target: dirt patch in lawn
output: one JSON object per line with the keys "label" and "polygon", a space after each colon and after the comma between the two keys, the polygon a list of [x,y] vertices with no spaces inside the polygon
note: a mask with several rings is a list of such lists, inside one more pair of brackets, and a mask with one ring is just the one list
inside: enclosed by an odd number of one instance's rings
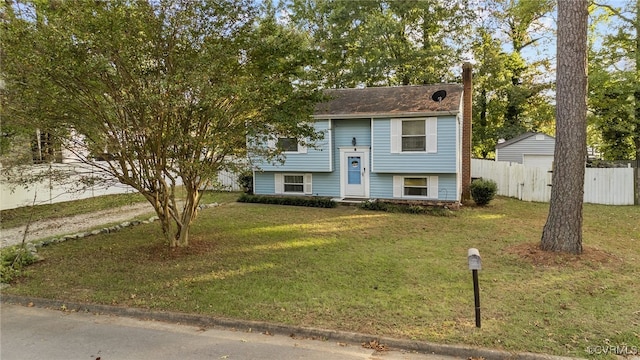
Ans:
{"label": "dirt patch in lawn", "polygon": [[524,261],[536,266],[545,267],[561,267],[582,268],[586,267],[591,268],[595,268],[603,266],[613,266],[623,263],[622,259],[608,252],[592,247],[583,247],[583,253],[579,255],[570,254],[559,252],[550,252],[541,250],[539,243],[524,243],[505,248],[506,252],[517,256]]}

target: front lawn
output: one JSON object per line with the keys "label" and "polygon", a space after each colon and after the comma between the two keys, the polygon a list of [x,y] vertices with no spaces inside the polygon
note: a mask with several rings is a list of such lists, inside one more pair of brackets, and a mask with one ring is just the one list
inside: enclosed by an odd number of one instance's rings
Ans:
{"label": "front lawn", "polygon": [[[588,356],[589,346],[640,346],[640,207],[617,207],[585,204],[584,216],[584,256],[551,256],[536,251],[549,205],[499,198],[486,208],[467,207],[448,217],[375,212],[351,207],[324,209],[255,204],[231,203],[202,211],[192,230],[192,244],[188,249],[170,250],[164,245],[158,224],[141,225],[115,233],[67,242],[39,250],[46,260],[28,268],[24,277],[3,292],[29,296],[187,312],[352,331],[417,340],[574,356]],[[472,281],[466,262],[467,248],[479,248],[483,261],[480,277],[482,314],[482,329],[475,328]]]}

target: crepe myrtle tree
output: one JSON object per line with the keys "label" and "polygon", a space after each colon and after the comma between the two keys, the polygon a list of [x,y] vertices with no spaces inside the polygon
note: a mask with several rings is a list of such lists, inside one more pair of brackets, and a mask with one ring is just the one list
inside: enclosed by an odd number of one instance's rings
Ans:
{"label": "crepe myrtle tree", "polygon": [[[4,123],[39,127],[56,136],[78,159],[98,173],[106,174],[139,191],[155,209],[167,242],[171,247],[188,246],[190,226],[195,219],[203,188],[213,183],[218,171],[238,168],[234,159],[244,158],[249,151],[269,159],[277,158],[279,149],[257,146],[275,140],[276,134],[311,142],[320,137],[307,122],[315,104],[323,99],[313,82],[305,78],[308,66],[315,60],[303,35],[278,22],[270,5],[260,8],[250,0],[198,1],[161,0],[143,1],[112,0],[108,1],[64,2],[22,1],[5,5],[2,15],[3,36],[2,101]],[[176,189],[181,180],[186,195],[183,203],[176,200]]]}

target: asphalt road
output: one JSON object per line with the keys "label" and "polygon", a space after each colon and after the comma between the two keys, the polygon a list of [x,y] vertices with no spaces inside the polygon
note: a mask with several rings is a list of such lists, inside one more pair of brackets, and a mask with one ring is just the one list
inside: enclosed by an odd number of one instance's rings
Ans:
{"label": "asphalt road", "polygon": [[98,315],[87,313],[69,312],[1,303],[0,324],[0,360],[40,360],[73,359],[84,360],[198,359],[277,359],[281,360],[304,359],[319,359],[353,360],[357,359],[396,360],[455,360],[451,357],[392,351],[377,352],[359,345],[308,339],[296,339],[286,336],[216,329],[205,329],[192,326],[141,320],[110,315]]}

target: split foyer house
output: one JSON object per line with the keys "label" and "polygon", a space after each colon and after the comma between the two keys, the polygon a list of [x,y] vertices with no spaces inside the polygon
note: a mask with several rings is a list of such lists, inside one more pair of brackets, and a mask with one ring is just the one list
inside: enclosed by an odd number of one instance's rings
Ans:
{"label": "split foyer house", "polygon": [[459,203],[470,180],[471,66],[464,66],[465,85],[449,84],[326,90],[330,100],[317,105],[312,119],[316,131],[324,133],[324,138],[312,146],[303,146],[294,139],[279,139],[278,144],[284,151],[285,163],[270,163],[254,158],[254,193],[264,195],[287,195],[331,197],[340,200],[386,199]]}

